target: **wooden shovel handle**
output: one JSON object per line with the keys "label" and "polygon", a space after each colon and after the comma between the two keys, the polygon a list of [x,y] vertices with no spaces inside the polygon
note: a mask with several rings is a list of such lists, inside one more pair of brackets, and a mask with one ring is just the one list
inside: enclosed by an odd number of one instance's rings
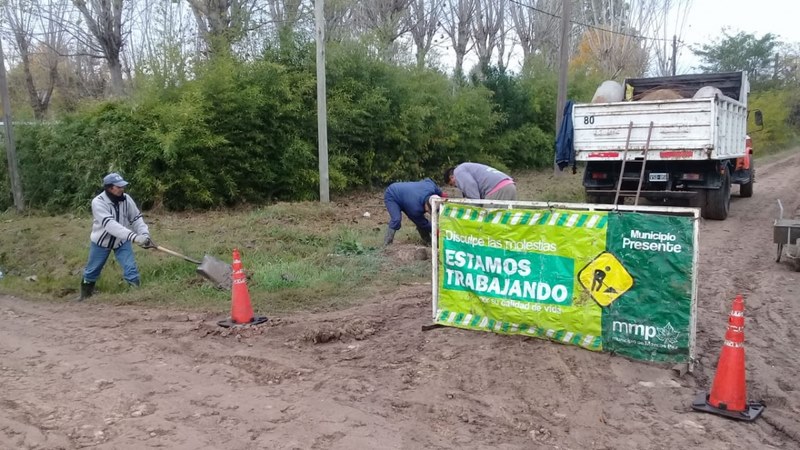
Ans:
{"label": "wooden shovel handle", "polygon": [[195,264],[201,264],[201,262],[187,256],[166,248],[159,245],[158,245],[154,247],[160,251],[179,257],[189,262],[191,262]]}

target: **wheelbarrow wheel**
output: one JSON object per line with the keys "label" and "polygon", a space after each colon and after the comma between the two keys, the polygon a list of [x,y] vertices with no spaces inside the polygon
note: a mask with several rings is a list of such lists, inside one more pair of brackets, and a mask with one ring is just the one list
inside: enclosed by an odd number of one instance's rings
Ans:
{"label": "wheelbarrow wheel", "polygon": [[783,248],[783,244],[778,244],[777,251],[777,255],[776,262],[780,262],[781,257]]}

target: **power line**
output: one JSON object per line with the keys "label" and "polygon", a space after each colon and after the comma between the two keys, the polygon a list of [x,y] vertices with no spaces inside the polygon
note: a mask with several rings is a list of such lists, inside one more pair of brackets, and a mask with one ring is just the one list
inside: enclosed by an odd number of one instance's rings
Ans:
{"label": "power line", "polygon": [[[585,23],[573,20],[569,20],[573,24],[580,25],[585,27],[633,38],[638,39],[648,39],[656,41],[661,41],[672,42],[672,39],[658,38],[636,35],[608,29]],[[510,2],[557,19],[561,19],[561,16],[535,7],[515,0],[507,0]],[[682,44],[686,44],[683,42],[678,40]]]}

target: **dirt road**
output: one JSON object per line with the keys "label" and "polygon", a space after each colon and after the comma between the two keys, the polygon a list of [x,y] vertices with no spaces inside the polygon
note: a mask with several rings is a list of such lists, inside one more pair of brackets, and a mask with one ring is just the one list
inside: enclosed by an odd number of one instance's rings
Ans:
{"label": "dirt road", "polygon": [[[0,448],[231,449],[557,448],[561,449],[800,448],[800,275],[787,264],[777,264],[771,235],[777,197],[790,207],[800,207],[800,154],[760,167],[754,198],[733,200],[731,217],[725,222],[702,222],[698,331],[698,364],[694,373],[681,377],[670,369],[538,340],[443,328],[421,333],[421,326],[430,322],[430,284],[403,286],[352,309],[328,314],[275,317],[269,326],[226,335],[214,323],[222,317],[87,304],[36,303],[0,295]],[[710,388],[732,299],[738,293],[745,294],[748,395],[768,404],[763,417],[750,425],[692,411],[689,406],[696,391]]]}

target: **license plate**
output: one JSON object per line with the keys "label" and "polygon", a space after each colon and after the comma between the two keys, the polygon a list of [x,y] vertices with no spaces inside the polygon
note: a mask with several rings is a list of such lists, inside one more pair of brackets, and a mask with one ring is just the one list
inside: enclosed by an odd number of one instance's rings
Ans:
{"label": "license plate", "polygon": [[649,181],[652,182],[666,182],[668,179],[668,174],[666,173],[650,173],[649,176]]}

